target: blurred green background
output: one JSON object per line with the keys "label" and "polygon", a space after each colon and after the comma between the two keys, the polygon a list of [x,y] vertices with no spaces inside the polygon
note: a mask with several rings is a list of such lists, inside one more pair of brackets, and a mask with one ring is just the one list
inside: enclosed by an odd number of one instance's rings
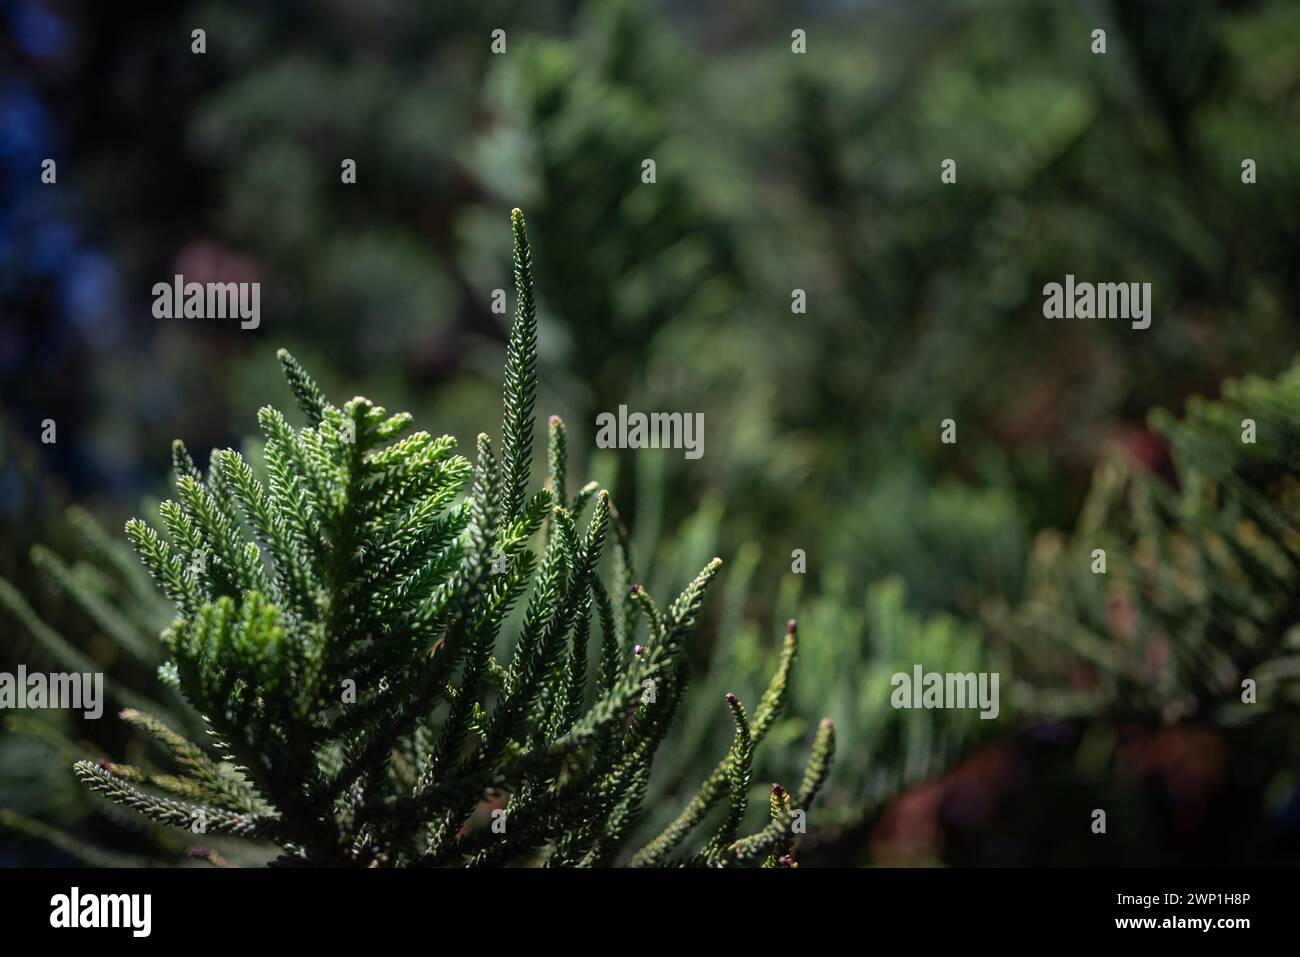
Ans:
{"label": "blurred green background", "polygon": [[[63,556],[61,570],[150,628],[126,570],[102,577],[85,522],[64,515],[75,501],[110,531],[165,490],[171,438],[199,450],[240,444],[261,404],[286,402],[273,350],[288,346],[335,397],[364,394],[464,443],[497,422],[507,316],[492,312],[493,290],[510,288],[508,209],[527,212],[540,282],[541,413],[567,419],[574,478],[597,477],[614,489],[652,594],[674,593],[715,553],[728,563],[695,651],[695,691],[658,761],[646,828],[670,819],[731,737],[721,691],[756,699],[775,660],[785,619],[798,617],[803,643],[791,709],[760,754],[755,781],[792,780],[815,721],[828,713],[840,729],[837,764],[800,858],[806,864],[1238,864],[1300,861],[1297,696],[1279,691],[1246,720],[1172,708],[1175,677],[1153,665],[1149,694],[1058,707],[1075,659],[1047,646],[1068,628],[1033,609],[1085,620],[1050,588],[1052,556],[1091,546],[1076,531],[1125,479],[1099,489],[1103,462],[1141,482],[1175,482],[1169,438],[1148,426],[1148,412],[1218,393],[1226,377],[1282,375],[1300,348],[1300,7],[1287,0],[913,0],[695,3],[612,0],[139,3],[3,0],[0,129],[0,573],[24,599],[0,602],[0,670],[50,662],[36,619],[132,689],[159,694],[148,666],[112,650],[112,616],[72,606],[35,543]],[[122,754],[130,737],[121,723],[50,716],[0,733],[0,806],[136,860],[177,848],[81,793],[66,766],[73,749]],[[930,670],[1001,670],[1002,716],[893,710],[888,677],[920,660]],[[193,280],[262,282],[262,325],[153,318],[151,287],[178,272]],[[703,412],[706,453],[596,451],[594,416],[618,408]],[[1042,318],[1042,286],[1070,272],[1082,280],[1151,282],[1153,324]],[[28,827],[26,835],[0,831],[0,864],[66,862]],[[1279,604],[1269,660],[1289,676],[1293,617]],[[1095,807],[1108,808],[1109,836],[1089,832]],[[57,185],[39,182],[44,157],[57,160]],[[939,442],[945,418],[957,421],[958,444]],[[940,183],[941,162],[956,159],[957,183]],[[1257,162],[1258,182],[1242,184],[1242,159]],[[41,443],[42,420],[56,420],[57,443]],[[206,30],[207,53],[191,53],[193,29]],[[343,160],[356,161],[356,184],[340,183]],[[791,52],[794,29],[807,31],[807,53]],[[494,29],[506,30],[506,53],[491,53]],[[642,183],[642,160],[656,161],[656,183]],[[807,313],[791,312],[793,290],[806,292]],[[1096,28],[1106,30],[1106,54],[1091,52]]]}

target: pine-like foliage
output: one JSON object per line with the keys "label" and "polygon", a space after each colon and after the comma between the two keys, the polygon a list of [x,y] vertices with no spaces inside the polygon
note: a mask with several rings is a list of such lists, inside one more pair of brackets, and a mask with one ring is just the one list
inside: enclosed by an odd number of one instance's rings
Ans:
{"label": "pine-like foliage", "polygon": [[1053,717],[1102,716],[1122,720],[1240,724],[1300,702],[1300,482],[1300,365],[1273,381],[1257,377],[1225,382],[1219,400],[1192,399],[1182,420],[1159,410],[1150,419],[1171,445],[1176,483],[1139,471],[1117,457],[1101,465],[1072,540],[1041,539],[1028,599],[1000,628],[1018,657],[1016,698],[1030,711]]}
{"label": "pine-like foliage", "polygon": [[[550,419],[550,487],[530,493],[537,336],[531,255],[521,213],[513,212],[516,312],[507,350],[503,435],[499,458],[487,435],[478,436],[475,463],[457,454],[454,439],[412,431],[409,414],[391,415],[360,396],[335,407],[288,352],[279,357],[307,426],[295,430],[275,408],[262,408],[265,476],[233,450],[215,451],[205,477],[179,441],[173,446],[177,496],[160,507],[163,531],[133,519],[126,533],[178,615],[162,637],[171,657],[163,669],[208,725],[215,755],[137,710],[125,715],[173,756],[179,773],[160,777],[106,761],[78,761],[75,771],[90,787],[158,822],[192,830],[271,840],[285,849],[277,862],[361,866],[494,864],[605,865],[617,862],[641,808],[653,755],[667,737],[687,679],[683,649],[721,562],[715,558],[664,611],[636,582],[623,528],[608,494],[593,483],[567,495],[565,426]],[[630,860],[638,865],[791,863],[791,844],[829,769],[834,740],[830,722],[822,722],[798,793],[773,786],[770,824],[748,839],[738,837],[750,790],[752,755],[784,705],[797,638],[791,622],[778,672],[752,714],[731,694],[725,698],[736,728],[733,745],[675,822]],[[615,584],[607,588],[598,571],[605,552],[614,551]],[[708,819],[717,823],[688,850],[688,837]],[[514,632],[506,661],[495,654],[503,632]]]}
{"label": "pine-like foliage", "polygon": [[[31,565],[51,601],[39,611],[16,584],[0,576],[0,618],[30,639],[38,655],[68,673],[103,672],[106,709],[119,707],[128,722],[143,714],[186,734],[203,735],[203,723],[175,689],[147,680],[163,660],[165,650],[156,639],[172,612],[130,549],[104,530],[87,512],[75,506],[68,509],[60,530],[68,548],[62,554],[42,544],[31,548]],[[103,753],[89,738],[98,721],[78,726],[69,711],[5,711],[0,722],[0,830],[16,831],[93,866],[126,867],[173,861],[185,852],[187,834],[146,821],[79,786],[65,771],[68,765]],[[134,851],[129,853],[85,839],[69,828],[70,819],[93,813],[117,830],[129,832]],[[218,838],[208,850],[221,860],[252,863],[267,858],[264,846]],[[172,782],[170,776],[157,774],[155,784],[165,787]]]}

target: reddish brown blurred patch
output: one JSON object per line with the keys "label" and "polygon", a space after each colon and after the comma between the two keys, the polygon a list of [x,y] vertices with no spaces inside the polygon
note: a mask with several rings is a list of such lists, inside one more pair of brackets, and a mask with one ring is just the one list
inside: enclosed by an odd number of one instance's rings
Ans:
{"label": "reddish brown blurred patch", "polygon": [[1157,683],[1166,670],[1171,658],[1170,646],[1166,637],[1158,632],[1148,635],[1145,651],[1145,660],[1146,678],[1153,683]]}
{"label": "reddish brown blurred patch", "polygon": [[1125,592],[1112,588],[1107,595],[1107,621],[1112,634],[1126,643],[1132,640],[1137,627],[1136,609],[1130,596]]}
{"label": "reddish brown blurred patch", "polygon": [[1124,729],[1117,743],[1116,757],[1119,773],[1159,785],[1169,800],[1174,814],[1173,822],[1180,831],[1194,831],[1204,823],[1212,796],[1223,786],[1226,763],[1225,743],[1218,734],[1207,729],[1187,727],[1173,727],[1152,732],[1139,729]]}
{"label": "reddish brown blurred patch", "polygon": [[1110,442],[1120,453],[1125,460],[1145,471],[1156,474],[1168,474],[1170,466],[1169,448],[1162,438],[1149,430],[1140,426],[1125,423],[1112,426],[1108,436]]}
{"label": "reddish brown blurred patch", "polygon": [[1010,747],[999,744],[984,748],[943,776],[907,791],[886,807],[871,834],[870,847],[872,863],[883,866],[896,866],[931,862],[941,858],[943,838],[942,817],[959,816],[963,827],[978,829],[990,819],[1006,789],[1011,786],[1014,777]]}
{"label": "reddish brown blurred patch", "polygon": [[[989,745],[943,776],[906,791],[885,808],[873,828],[869,842],[871,863],[881,866],[901,866],[934,863],[943,859],[949,831],[976,834],[990,826],[1013,790],[1027,786],[1014,742]],[[1218,734],[1201,728],[1177,727],[1155,730],[1127,726],[1119,730],[1114,761],[1119,774],[1137,785],[1159,789],[1172,814],[1172,823],[1181,833],[1194,834],[1205,826],[1215,794],[1223,788],[1226,765],[1225,744]]]}
{"label": "reddish brown blurred patch", "polygon": [[208,239],[196,239],[185,244],[176,255],[175,270],[189,282],[251,282],[259,280],[259,271],[256,261],[251,257],[233,250],[220,242]]}

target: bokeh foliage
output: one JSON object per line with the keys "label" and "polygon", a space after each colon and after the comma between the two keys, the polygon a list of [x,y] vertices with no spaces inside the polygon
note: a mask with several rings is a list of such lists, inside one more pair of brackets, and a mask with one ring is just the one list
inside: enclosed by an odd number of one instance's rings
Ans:
{"label": "bokeh foliage", "polygon": [[[379,394],[453,434],[470,435],[496,410],[495,378],[508,328],[490,298],[510,283],[497,221],[514,204],[532,211],[544,390],[540,404],[572,422],[573,475],[593,473],[618,496],[650,591],[676,593],[713,553],[732,557],[691,658],[697,675],[723,676],[746,701],[777,658],[783,621],[800,619],[805,693],[837,719],[843,746],[824,799],[840,825],[835,860],[876,860],[893,799],[974,754],[1022,757],[1042,742],[1022,738],[1047,721],[1075,791],[1106,787],[1138,817],[1158,817],[1162,798],[1124,779],[1120,751],[1101,730],[1193,721],[1173,700],[1193,675],[1216,676],[1215,654],[1152,659],[1151,687],[1108,684],[1105,697],[1058,695],[1058,686],[1094,688],[1096,662],[1064,641],[1059,615],[1110,637],[1119,601],[1079,563],[1104,531],[1112,563],[1147,562],[1158,541],[1194,564],[1186,461],[1201,475],[1236,466],[1225,442],[1188,446],[1203,411],[1174,431],[1149,428],[1149,411],[1216,394],[1229,376],[1282,376],[1299,348],[1300,11],[1284,0],[1096,2],[934,0],[838,5],[746,4],[743,11],[628,2],[262,5],[251,1],[78,8],[67,17],[75,41],[55,55],[22,51],[13,89],[46,113],[4,161],[60,156],[60,189],[6,195],[6,237],[30,227],[38,241],[4,247],[2,572],[80,649],[107,655],[102,623],[55,604],[27,551],[42,540],[72,560],[59,482],[113,526],[161,487],[170,438],[198,447],[233,445],[270,384],[268,351],[285,344],[317,371],[330,394]],[[1278,696],[1249,753],[1216,772],[1217,801],[1236,808],[1239,854],[1285,854],[1296,838],[1300,790],[1277,758],[1294,742],[1293,702]],[[893,712],[874,689],[894,663],[923,653],[928,667],[997,661],[1032,693],[995,723]],[[261,278],[267,317],[259,334],[152,320],[146,290],[181,269]],[[618,406],[705,412],[707,454],[591,452],[592,417]],[[1042,319],[1040,289],[1064,276],[1153,282],[1154,325]],[[687,700],[685,744],[651,784],[665,799],[699,776],[731,732],[711,702]],[[1161,633],[1208,632],[1235,662],[1249,628],[1184,600],[1161,609]],[[1021,808],[987,824],[1024,861],[1073,824]],[[1175,833],[1145,845],[1154,860],[1200,860],[1197,842]],[[1280,502],[1282,477],[1255,467],[1241,481]],[[760,773],[783,772],[779,742],[800,728],[777,724]],[[35,424],[50,414],[61,423],[58,446],[37,446]],[[46,226],[56,218],[75,227],[77,256]],[[208,30],[210,54],[188,54],[191,27]],[[107,260],[112,296],[85,293]],[[938,442],[940,419],[958,420],[958,445]],[[85,725],[76,729],[106,750],[122,741]],[[809,54],[790,54],[789,31],[808,30]],[[358,160],[358,184],[339,185],[342,158]],[[491,56],[489,32],[507,28],[508,54]],[[21,638],[2,657],[22,661],[40,653]],[[1107,55],[1088,51],[1093,28],[1108,30]],[[943,159],[957,159],[958,184],[938,182]],[[1261,430],[1259,450],[1278,452],[1278,428]],[[1258,162],[1258,183],[1241,184],[1242,158]],[[808,293],[807,315],[790,314],[794,288]],[[657,184],[639,181],[645,157],[657,159]],[[807,552],[807,575],[791,573],[791,550]],[[1132,711],[1099,717],[1115,697]],[[1256,532],[1285,550],[1283,530]]]}

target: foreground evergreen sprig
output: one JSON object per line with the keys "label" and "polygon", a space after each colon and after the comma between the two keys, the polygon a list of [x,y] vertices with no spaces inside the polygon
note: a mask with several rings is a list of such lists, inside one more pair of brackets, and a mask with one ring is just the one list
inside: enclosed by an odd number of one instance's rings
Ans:
{"label": "foreground evergreen sprig", "polygon": [[[308,424],[297,430],[273,407],[262,408],[265,475],[232,450],[215,451],[205,477],[180,442],[173,446],[177,498],[161,505],[162,531],[133,519],[126,533],[155,581],[176,606],[176,618],[161,636],[171,658],[160,671],[201,714],[214,744],[214,755],[137,708],[122,713],[170,754],[180,773],[160,776],[106,760],[77,762],[75,771],[89,787],[163,825],[274,841],[284,849],[277,862],[361,866],[494,864],[607,865],[618,861],[641,811],[654,753],[667,738],[686,683],[683,650],[721,561],[712,560],[664,611],[634,582],[627,537],[607,492],[592,483],[567,497],[567,436],[559,418],[550,419],[549,487],[529,494],[538,354],[531,254],[521,212],[512,213],[517,309],[507,351],[501,461],[486,434],[478,437],[474,464],[457,454],[454,439],[412,431],[410,415],[390,415],[361,396],[335,407],[292,356],[279,353],[287,381]],[[631,861],[640,865],[789,863],[796,815],[806,811],[829,769],[834,734],[824,721],[799,796],[772,804],[772,821],[752,838],[739,838],[750,791],[753,753],[785,702],[797,639],[792,621],[780,667],[752,717],[734,694],[725,699],[737,729],[733,746],[675,822]],[[687,840],[718,806],[714,830],[686,851]],[[612,588],[599,575],[609,544],[615,554]]]}

